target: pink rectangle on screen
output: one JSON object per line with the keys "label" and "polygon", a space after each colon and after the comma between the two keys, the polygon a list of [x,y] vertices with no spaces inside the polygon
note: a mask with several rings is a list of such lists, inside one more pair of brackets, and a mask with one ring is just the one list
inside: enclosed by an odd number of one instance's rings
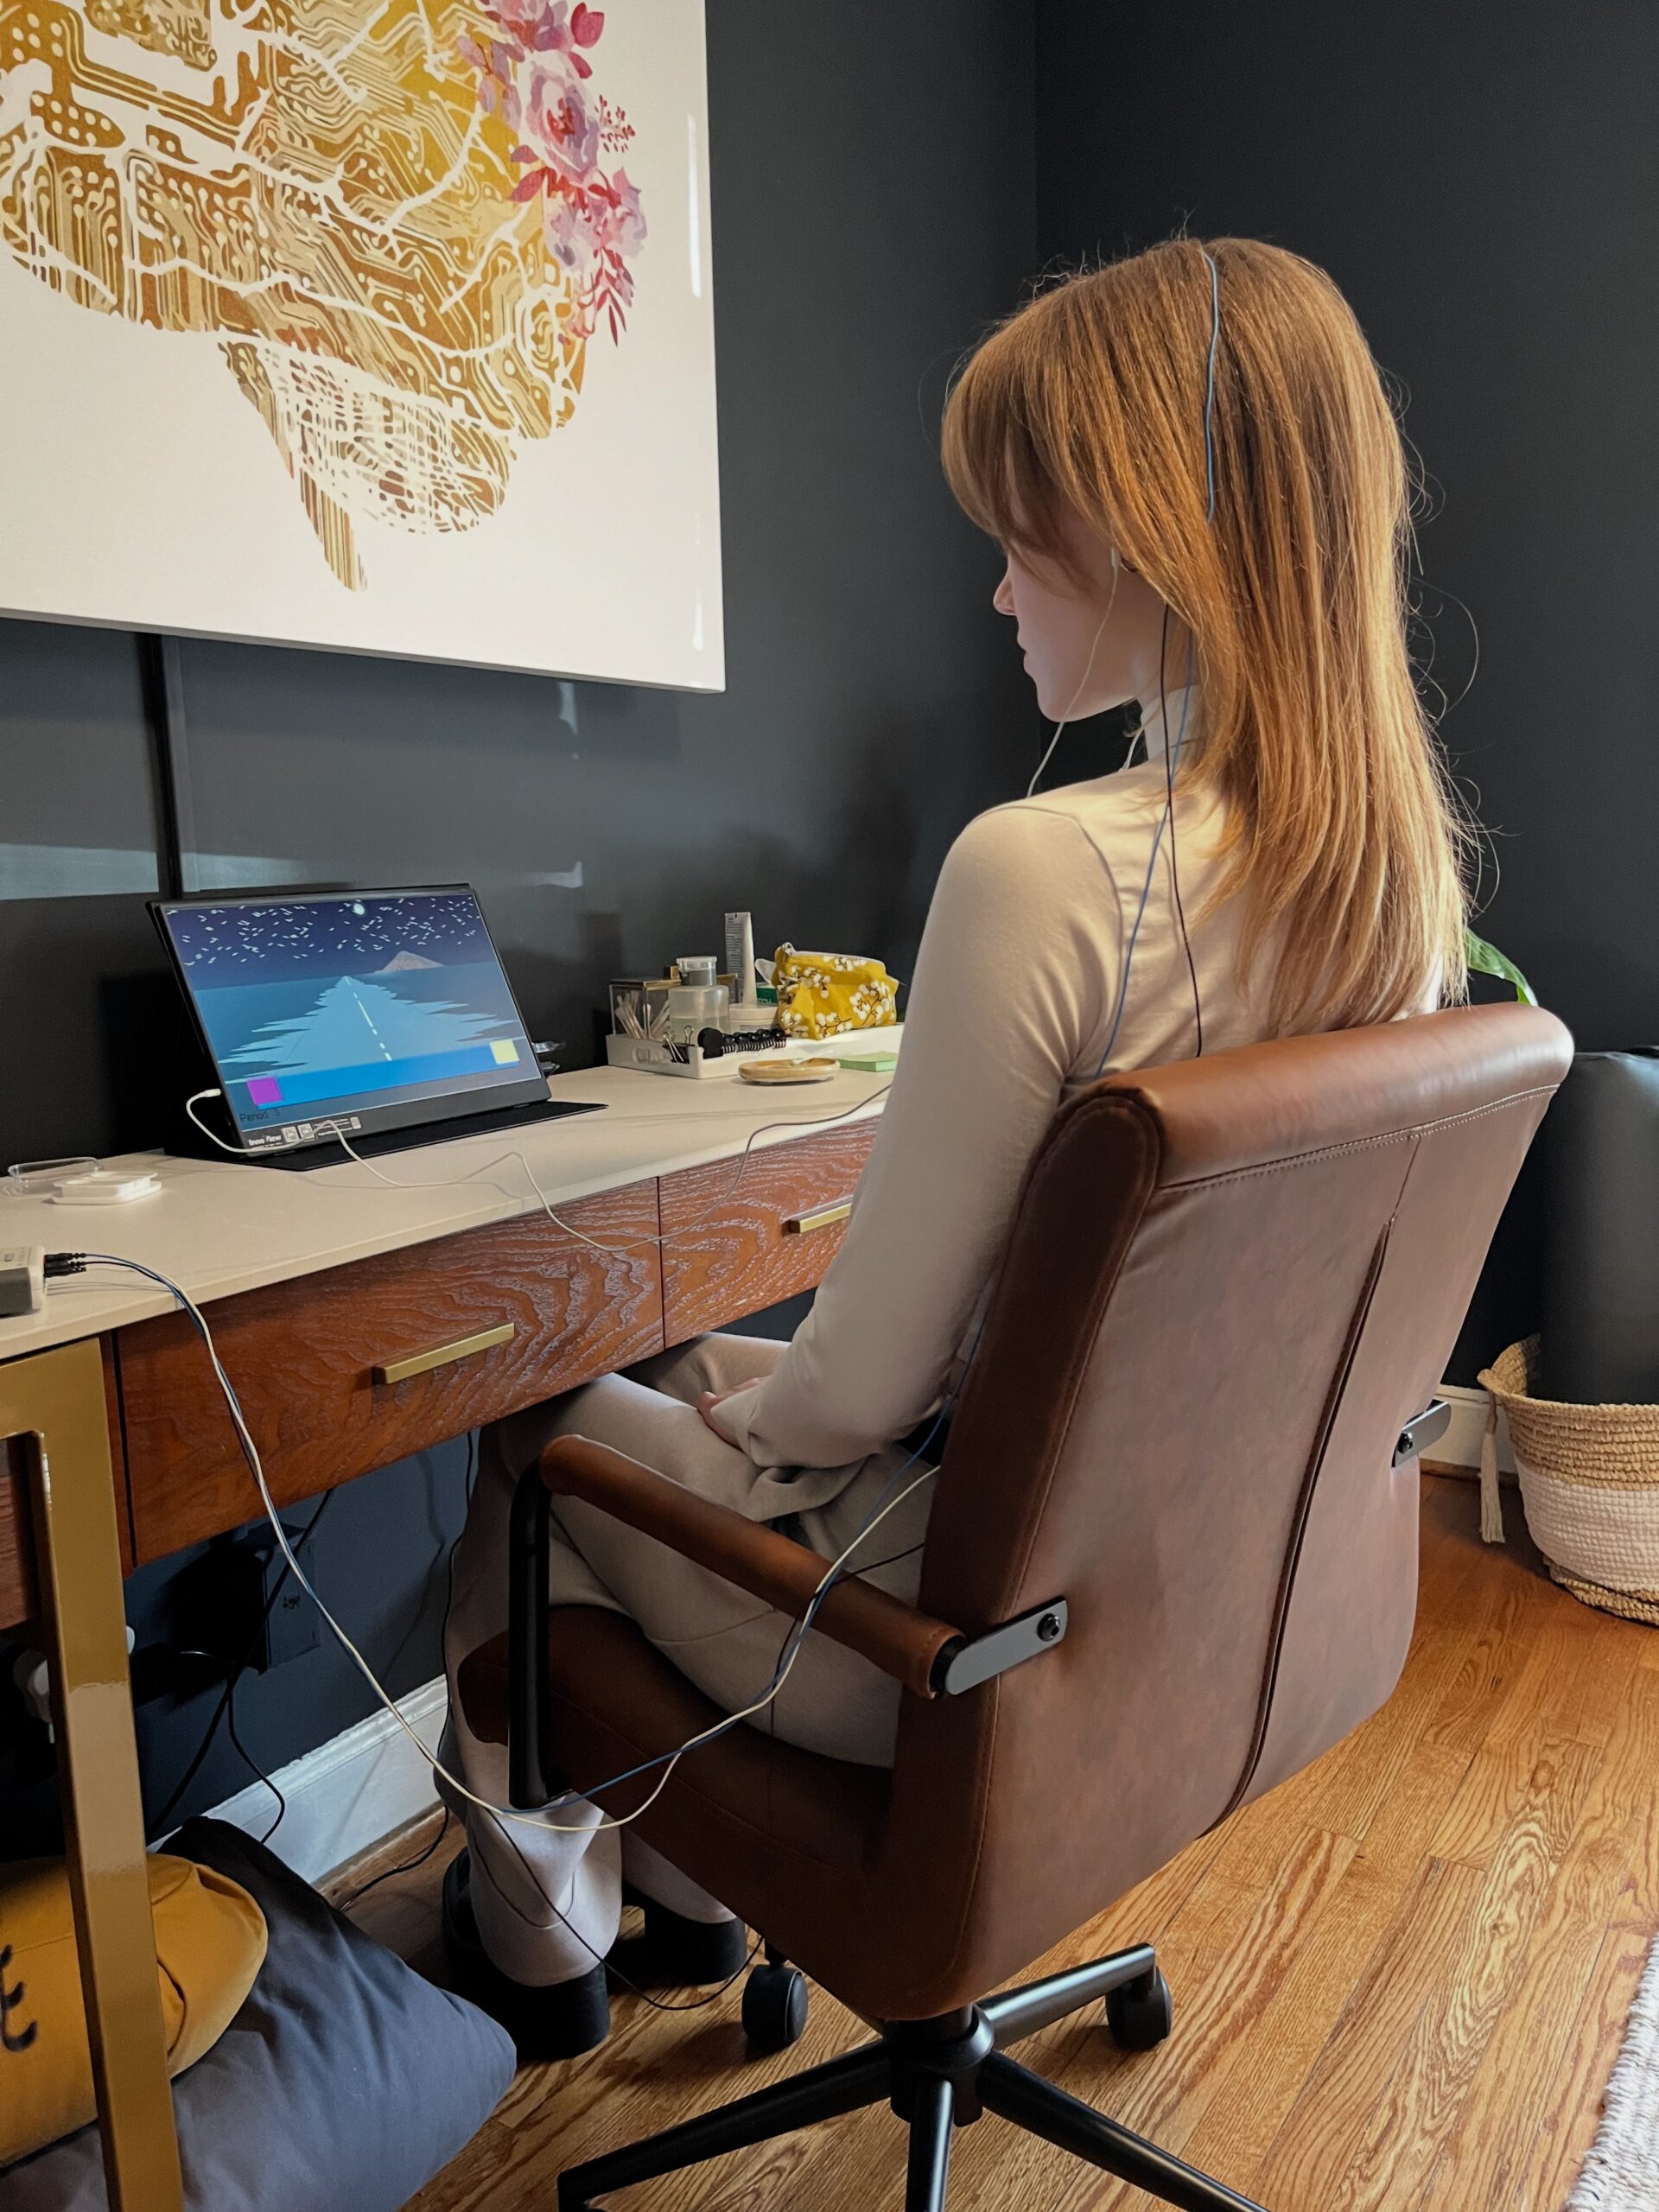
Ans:
{"label": "pink rectangle on screen", "polygon": [[275,1077],[256,1077],[248,1079],[247,1089],[250,1101],[252,1104],[263,1107],[282,1104],[282,1094],[279,1082]]}

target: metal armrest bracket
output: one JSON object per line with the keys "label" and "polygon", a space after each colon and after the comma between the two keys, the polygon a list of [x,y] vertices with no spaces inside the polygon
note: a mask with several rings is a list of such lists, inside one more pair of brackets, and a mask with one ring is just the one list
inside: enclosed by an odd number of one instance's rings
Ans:
{"label": "metal armrest bracket", "polygon": [[933,1675],[937,1693],[951,1696],[963,1694],[1059,1644],[1070,1626],[1067,1601],[1062,1597],[1033,1609],[976,1638],[947,1647],[940,1655]]}
{"label": "metal armrest bracket", "polygon": [[1404,1425],[1399,1435],[1392,1459],[1392,1467],[1397,1470],[1419,1456],[1447,1432],[1452,1419],[1451,1407],[1446,1402],[1436,1399]]}

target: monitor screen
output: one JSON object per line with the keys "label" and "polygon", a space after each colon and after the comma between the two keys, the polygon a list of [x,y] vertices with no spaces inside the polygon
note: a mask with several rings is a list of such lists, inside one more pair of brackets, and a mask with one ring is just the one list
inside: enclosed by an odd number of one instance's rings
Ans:
{"label": "monitor screen", "polygon": [[547,1096],[526,1029],[473,892],[455,887],[157,904],[156,914],[213,1061],[232,1120],[247,1149],[266,1149],[322,1140],[334,1120],[348,1133],[394,1127]]}

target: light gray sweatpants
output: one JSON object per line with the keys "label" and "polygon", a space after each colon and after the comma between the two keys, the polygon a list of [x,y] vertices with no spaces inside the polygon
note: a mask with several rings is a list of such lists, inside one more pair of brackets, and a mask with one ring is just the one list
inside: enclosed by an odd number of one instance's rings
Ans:
{"label": "light gray sweatpants", "polygon": [[[785,1348],[773,1341],[715,1333],[512,1417],[484,1432],[474,1499],[457,1553],[445,1655],[452,1690],[443,1761],[493,1808],[508,1805],[506,1748],[477,1739],[466,1726],[453,1687],[461,1661],[506,1628],[508,1517],[516,1477],[555,1436],[574,1433],[608,1445],[752,1519],[779,1523],[828,1559],[838,1558],[892,1482],[897,1497],[924,1469],[897,1445],[851,1466],[833,1470],[762,1471],[712,1433],[695,1408],[702,1390],[726,1391],[769,1372]],[[546,1986],[585,1973],[612,1948],[619,1927],[623,1874],[645,1894],[692,1918],[724,1918],[726,1910],[626,1828],[613,1829],[585,1802],[530,1821],[481,1810],[440,1784],[441,1793],[466,1827],[472,1859],[472,1894],[483,1944],[494,1964],[521,1984]],[[559,1499],[551,1560],[552,1602],[602,1605],[629,1614],[676,1667],[728,1713],[753,1702],[773,1675],[791,1624],[785,1616],[582,1501]],[[899,1687],[863,1658],[810,1633],[779,1695],[752,1724],[810,1750],[865,1764],[892,1763]],[[933,1484],[923,1479],[861,1542],[849,1565],[885,1590],[913,1600]]]}

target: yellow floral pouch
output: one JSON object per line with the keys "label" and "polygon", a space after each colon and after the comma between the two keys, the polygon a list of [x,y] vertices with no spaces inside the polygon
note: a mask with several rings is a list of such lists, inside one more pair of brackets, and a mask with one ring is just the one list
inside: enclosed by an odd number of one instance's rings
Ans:
{"label": "yellow floral pouch", "polygon": [[813,1039],[895,1023],[898,982],[878,960],[855,956],[801,951],[786,944],[777,950],[775,966],[780,1027],[789,1035]]}
{"label": "yellow floral pouch", "polygon": [[[0,2169],[86,2124],[96,2113],[92,2069],[67,1872],[61,1860],[36,1860],[0,1866]],[[175,2077],[208,2051],[241,2007],[264,1961],[267,1926],[256,1900],[224,1874],[182,1858],[156,1854],[147,1863],[168,2074]]]}

